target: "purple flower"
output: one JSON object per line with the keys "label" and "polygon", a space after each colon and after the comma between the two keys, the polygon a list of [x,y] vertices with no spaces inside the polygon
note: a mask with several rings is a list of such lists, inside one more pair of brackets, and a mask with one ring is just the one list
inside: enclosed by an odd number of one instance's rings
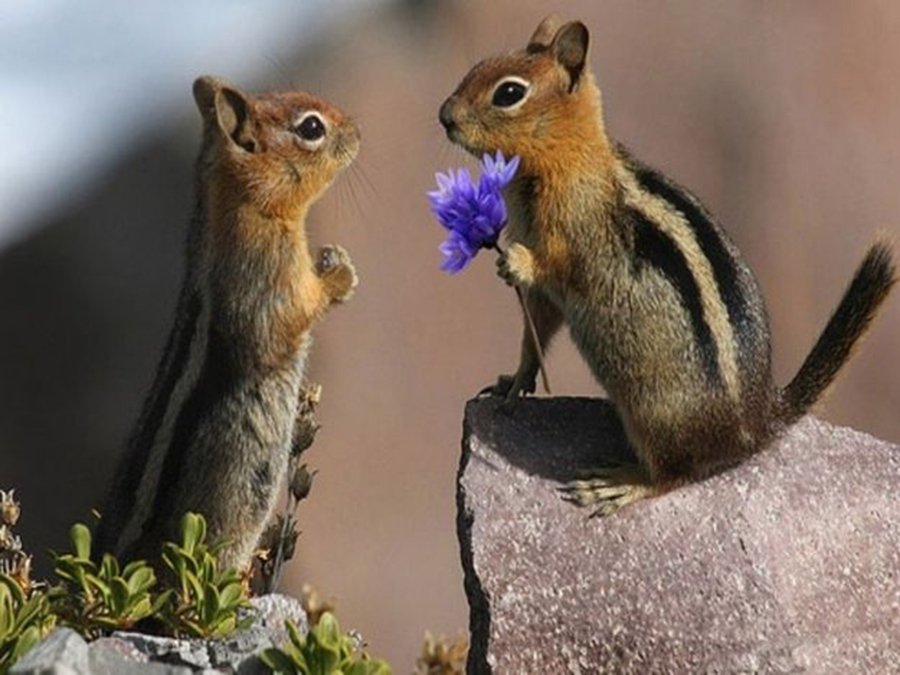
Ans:
{"label": "purple flower", "polygon": [[440,268],[451,273],[456,273],[466,268],[480,249],[493,247],[497,242],[499,235],[507,220],[507,210],[502,191],[512,180],[521,160],[515,155],[508,163],[499,150],[494,158],[485,153],[482,163],[482,174],[476,187],[468,170],[464,168],[455,171],[449,170],[447,174],[437,173],[436,178],[439,190],[428,192],[432,210],[443,227],[448,230],[448,237],[439,247],[444,257]]}

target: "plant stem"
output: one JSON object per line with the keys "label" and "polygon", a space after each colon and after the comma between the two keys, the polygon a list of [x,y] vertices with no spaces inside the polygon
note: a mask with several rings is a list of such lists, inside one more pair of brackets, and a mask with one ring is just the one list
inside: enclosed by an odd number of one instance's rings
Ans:
{"label": "plant stem", "polygon": [[[521,306],[538,362],[540,372],[543,386],[545,391],[548,395],[552,395],[548,377],[544,362],[543,351],[535,324],[532,317],[523,293],[520,287],[514,285],[513,287],[516,292],[517,297]],[[492,248],[500,255],[504,253],[497,242]]]}
{"label": "plant stem", "polygon": [[[287,502],[284,510],[282,531],[276,549],[272,577],[266,580],[266,584],[265,593],[273,593],[276,591],[281,579],[285,561],[284,556],[286,539],[291,528],[292,517],[295,512],[299,502],[294,499],[293,494],[290,488],[290,480],[288,480],[288,491]],[[291,459],[290,466],[293,466],[295,457]]]}

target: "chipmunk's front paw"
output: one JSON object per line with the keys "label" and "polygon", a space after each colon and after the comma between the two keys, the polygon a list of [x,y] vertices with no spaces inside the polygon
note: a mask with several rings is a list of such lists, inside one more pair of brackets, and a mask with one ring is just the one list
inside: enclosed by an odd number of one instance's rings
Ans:
{"label": "chipmunk's front paw", "polygon": [[528,286],[533,285],[535,278],[535,265],[534,256],[530,249],[519,243],[512,243],[502,255],[497,260],[498,275],[509,285],[520,286]]}
{"label": "chipmunk's front paw", "polygon": [[590,517],[603,517],[611,515],[627,504],[652,496],[659,493],[650,482],[649,477],[642,466],[635,464],[620,464],[613,466],[600,468],[592,470],[582,478],[570,482],[559,488],[564,500],[582,507],[593,507]]}
{"label": "chipmunk's front paw", "polygon": [[348,253],[342,247],[335,245],[328,245],[321,248],[317,268],[317,272],[324,285],[325,291],[332,302],[345,302],[351,298],[358,283],[357,273]]}
{"label": "chipmunk's front paw", "polygon": [[521,396],[534,393],[536,389],[535,375],[523,374],[517,374],[515,375],[501,375],[495,384],[484,388],[479,394],[506,398],[508,400],[513,400]]}

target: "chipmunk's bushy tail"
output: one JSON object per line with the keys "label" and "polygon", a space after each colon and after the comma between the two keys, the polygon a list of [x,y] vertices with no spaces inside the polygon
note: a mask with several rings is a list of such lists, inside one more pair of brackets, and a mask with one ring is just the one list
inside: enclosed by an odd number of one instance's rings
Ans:
{"label": "chipmunk's bushy tail", "polygon": [[880,241],[871,246],[821,335],[794,378],[782,391],[776,412],[777,419],[784,425],[789,425],[805,414],[831,384],[840,369],[849,359],[858,340],[867,330],[882,303],[897,280],[892,250],[886,242]]}

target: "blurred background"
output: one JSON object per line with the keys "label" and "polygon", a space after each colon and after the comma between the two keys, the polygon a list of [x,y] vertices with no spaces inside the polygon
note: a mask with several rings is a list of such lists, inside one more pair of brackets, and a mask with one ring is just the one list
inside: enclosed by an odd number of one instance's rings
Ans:
{"label": "blurred background", "polygon": [[[454,495],[463,403],[516,363],[521,323],[513,293],[494,277],[492,255],[453,279],[438,270],[441,230],[430,216],[424,196],[435,171],[470,161],[448,145],[437,122],[438,106],[476,59],[521,46],[546,12],[585,20],[592,32],[591,63],[603,91],[609,131],[643,158],[692,188],[724,223],[757,273],[772,315],[776,378],[784,383],[801,363],[876,231],[900,234],[900,3],[890,0],[849,3],[840,0],[647,2],[575,1],[200,0],[142,3],[6,0],[0,8],[0,463],[0,487],[15,487],[25,509],[19,532],[46,572],[46,548],[65,546],[68,525],[98,505],[160,355],[182,275],[182,239],[192,201],[192,163],[201,130],[189,89],[196,74],[216,73],[251,91],[299,88],[333,100],[360,121],[365,141],[355,170],[343,176],[312,213],[312,238],[347,246],[360,272],[361,286],[352,302],[332,313],[318,331],[310,378],[323,384],[322,429],[307,458],[320,472],[311,497],[300,509],[302,536],[284,586],[295,594],[305,580],[336,601],[342,622],[363,631],[374,653],[388,657],[400,673],[411,668],[425,629],[452,635],[468,625],[455,531]],[[894,297],[820,413],[828,419],[900,443],[899,297]],[[601,395],[566,337],[557,342],[547,362],[556,394]]]}

